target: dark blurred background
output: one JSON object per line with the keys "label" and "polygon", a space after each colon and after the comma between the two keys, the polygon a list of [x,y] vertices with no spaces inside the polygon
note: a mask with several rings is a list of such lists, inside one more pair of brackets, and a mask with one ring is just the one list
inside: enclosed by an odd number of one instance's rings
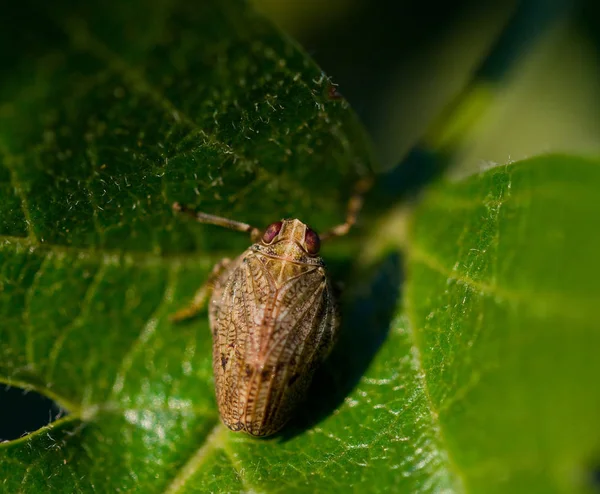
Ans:
{"label": "dark blurred background", "polygon": [[[462,138],[451,164],[465,171],[476,169],[482,162],[514,160],[548,151],[560,151],[597,154],[600,149],[600,3],[596,0],[494,0],[486,2],[467,0],[445,2],[344,0],[318,1],[253,0],[254,5],[299,41],[302,45],[339,87],[339,91],[348,99],[370,132],[383,169],[387,169],[398,164],[423,136],[446,106],[454,103],[463,91],[486,87],[488,96],[480,106],[480,117]],[[460,121],[464,111],[449,117]]]}

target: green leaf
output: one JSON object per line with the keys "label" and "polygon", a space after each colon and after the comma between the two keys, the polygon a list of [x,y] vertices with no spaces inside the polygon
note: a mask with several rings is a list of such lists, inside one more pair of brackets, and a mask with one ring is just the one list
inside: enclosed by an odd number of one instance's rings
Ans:
{"label": "green leaf", "polygon": [[[177,201],[263,227],[284,216],[298,216],[320,231],[342,221],[353,182],[371,166],[365,134],[344,101],[330,98],[330,83],[315,64],[289,40],[241,2],[153,2],[146,4],[120,3],[108,7],[54,3],[49,7],[15,3],[2,19],[0,47],[7,76],[0,85],[0,382],[49,395],[68,410],[70,415],[30,435],[0,446],[0,475],[8,492],[76,491],[119,491],[160,492],[175,486],[200,459],[205,465],[196,471],[210,480],[217,470],[219,490],[237,490],[246,483],[244,462],[225,448],[228,436],[218,422],[212,382],[210,333],[205,318],[179,326],[169,323],[167,316],[188,302],[221,255],[238,255],[250,244],[247,236],[192,223],[174,215],[170,206]],[[203,489],[205,484],[195,482],[184,490]],[[21,47],[21,56],[14,56],[13,46]],[[27,33],[20,28],[27,19]]]}
{"label": "green leaf", "polygon": [[[344,296],[342,338],[294,423],[275,439],[261,441],[227,431],[219,422],[213,395],[210,333],[204,316],[182,326],[169,323],[168,316],[187,302],[221,255],[235,256],[249,245],[246,236],[188,222],[172,214],[171,203],[178,201],[262,227],[283,216],[296,216],[321,230],[341,221],[352,183],[372,165],[363,131],[344,101],[329,98],[329,81],[298,48],[240,2],[207,2],[121,2],[107,7],[54,3],[46,8],[23,1],[4,14],[0,37],[5,75],[0,84],[0,382],[45,394],[67,408],[69,415],[21,439],[0,444],[0,475],[6,492],[471,492],[583,492],[598,461],[600,399],[596,387],[597,316],[592,304],[598,297],[598,236],[593,228],[600,209],[594,198],[600,182],[598,163],[567,157],[548,157],[494,169],[459,183],[441,184],[428,194],[414,216],[404,283],[401,257],[395,251],[370,270],[352,261],[360,242],[325,245],[324,254],[334,273],[349,280]],[[363,238],[365,249],[377,238]]]}
{"label": "green leaf", "polygon": [[596,258],[600,248],[600,236],[598,232],[600,167],[597,161],[561,156],[549,156],[498,167],[459,183],[440,185],[428,194],[414,218],[409,260],[409,279],[406,304],[408,316],[406,328],[413,336],[431,410],[439,431],[439,439],[459,483],[466,492],[565,492],[589,492],[594,469],[598,469],[600,441],[600,393],[598,389],[600,336],[598,311],[600,266]]}

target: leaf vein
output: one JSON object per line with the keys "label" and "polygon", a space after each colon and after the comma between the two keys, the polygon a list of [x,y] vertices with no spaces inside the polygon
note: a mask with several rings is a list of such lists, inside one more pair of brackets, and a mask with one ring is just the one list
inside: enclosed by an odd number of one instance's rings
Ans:
{"label": "leaf vein", "polygon": [[23,322],[25,323],[26,345],[26,360],[28,365],[32,370],[35,366],[35,360],[33,340],[33,328],[30,320],[31,308],[31,304],[35,290],[39,284],[40,280],[43,275],[47,262],[53,257],[51,252],[44,252],[44,257],[37,270],[31,283],[27,289],[25,295],[23,314]]}
{"label": "leaf vein", "polygon": [[213,449],[220,447],[220,443],[224,440],[223,436],[227,429],[215,418],[216,423],[206,437],[205,441],[179,470],[164,490],[164,494],[175,494],[181,491],[185,486],[188,480],[197,472],[204,462],[206,458]]}
{"label": "leaf vein", "polygon": [[406,332],[412,344],[413,352],[412,365],[417,374],[417,379],[421,381],[421,390],[430,414],[434,437],[437,439],[438,448],[438,452],[441,458],[445,460],[447,473],[453,472],[455,481],[454,484],[456,492],[466,492],[464,478],[451,457],[449,447],[441,426],[439,416],[439,412],[435,407],[429,391],[427,376],[423,363],[420,348],[421,343],[419,339],[413,323],[416,319],[412,311],[411,298],[411,294],[407,293],[405,306],[408,320],[407,323]]}
{"label": "leaf vein", "polygon": [[503,301],[512,302],[537,317],[546,317],[550,314],[576,320],[581,318],[595,307],[596,300],[580,298],[568,298],[563,294],[544,293],[540,291],[530,292],[520,292],[508,290],[496,284],[491,284],[476,280],[464,273],[445,267],[441,261],[420,246],[413,242],[409,254],[412,262],[419,263],[447,278],[461,283],[474,293],[491,297],[496,297],[497,302]]}
{"label": "leaf vein", "polygon": [[29,237],[32,242],[38,244],[39,240],[36,235],[33,222],[31,218],[31,213],[25,193],[23,184],[19,178],[13,162],[16,159],[4,149],[3,145],[0,150],[4,157],[4,167],[8,170],[11,184],[20,202],[22,212],[25,219],[27,232]]}
{"label": "leaf vein", "polygon": [[99,286],[103,279],[106,268],[109,263],[102,262],[100,266],[95,272],[91,281],[87,287],[86,292],[80,305],[78,315],[74,317],[70,324],[66,325],[58,335],[54,344],[49,353],[47,376],[47,381],[50,383],[52,379],[59,354],[63,346],[68,335],[84,317],[84,313],[89,309],[89,305]]}
{"label": "leaf vein", "polygon": [[175,264],[173,265],[192,263],[197,266],[200,262],[208,268],[213,265],[228,254],[224,251],[213,253],[204,253],[200,256],[196,253],[177,253],[169,254],[152,252],[123,250],[103,248],[83,247],[53,244],[35,244],[27,237],[21,237],[5,235],[0,235],[0,247],[15,247],[15,250],[19,248],[26,250],[38,249],[42,251],[49,251],[56,255],[67,255],[73,257],[95,258],[104,263],[110,263],[118,259],[126,261],[131,261],[137,265],[150,266]]}
{"label": "leaf vein", "polygon": [[133,342],[131,347],[125,355],[122,360],[121,366],[118,370],[112,387],[111,396],[116,396],[122,391],[126,379],[126,375],[131,367],[135,356],[148,341],[156,330],[160,314],[172,299],[173,294],[180,266],[179,264],[172,264],[168,271],[168,280],[163,292],[163,296],[152,313],[144,324],[138,336]]}
{"label": "leaf vein", "polygon": [[166,96],[159,91],[144,77],[143,73],[131,68],[125,61],[98,39],[92,33],[84,23],[69,23],[65,28],[66,33],[70,36],[74,45],[86,50],[92,55],[104,61],[117,73],[122,75],[125,81],[132,89],[146,94],[156,101],[176,122],[182,121],[199,132],[202,137],[206,140],[204,144],[211,144],[219,148],[223,154],[232,155],[235,159],[252,163],[257,160],[251,160],[235,152],[232,147],[212,134],[208,133],[203,129],[189,116],[179,108],[174,105]]}

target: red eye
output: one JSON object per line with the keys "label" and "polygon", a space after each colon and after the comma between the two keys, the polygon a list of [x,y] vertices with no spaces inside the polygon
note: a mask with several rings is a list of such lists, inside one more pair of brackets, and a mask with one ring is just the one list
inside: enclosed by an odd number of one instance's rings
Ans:
{"label": "red eye", "polygon": [[310,255],[315,255],[319,252],[320,248],[320,239],[317,233],[311,229],[307,227],[305,235],[305,243],[307,251]]}
{"label": "red eye", "polygon": [[280,221],[270,225],[265,231],[262,239],[264,243],[268,244],[272,242],[274,238],[278,235],[282,227],[282,222]]}

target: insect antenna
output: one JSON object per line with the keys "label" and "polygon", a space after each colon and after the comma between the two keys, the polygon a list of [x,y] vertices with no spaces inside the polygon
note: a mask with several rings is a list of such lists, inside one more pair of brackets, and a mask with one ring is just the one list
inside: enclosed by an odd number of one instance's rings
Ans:
{"label": "insect antenna", "polygon": [[241,222],[201,212],[198,212],[188,207],[177,202],[175,202],[172,207],[174,211],[190,216],[200,223],[211,224],[237,231],[248,233],[250,234],[252,241],[256,241],[261,235],[261,230],[246,223]]}

